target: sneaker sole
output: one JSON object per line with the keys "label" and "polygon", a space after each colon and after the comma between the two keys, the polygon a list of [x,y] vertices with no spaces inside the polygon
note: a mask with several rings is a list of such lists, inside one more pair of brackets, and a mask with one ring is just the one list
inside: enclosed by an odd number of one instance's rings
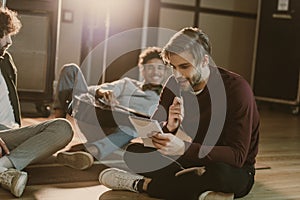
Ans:
{"label": "sneaker sole", "polygon": [[[103,181],[102,180],[106,173],[112,170],[113,168],[109,168],[105,169],[101,172],[100,173],[98,179],[99,183],[103,185],[108,188],[109,188],[113,190],[123,190],[127,191],[138,192],[137,190],[132,187],[128,187],[124,186],[126,187],[111,186]],[[144,177],[137,175],[133,175],[137,178],[135,179],[140,179]],[[121,171],[119,172],[124,171],[119,169],[115,168],[114,168],[114,170],[117,171]],[[109,174],[106,176],[110,176]]]}
{"label": "sneaker sole", "polygon": [[100,184],[105,185],[103,184],[106,184],[101,181],[103,176],[106,172],[107,171],[109,171],[111,169],[109,168],[102,170],[99,175],[98,180]]}
{"label": "sneaker sole", "polygon": [[234,195],[232,193],[228,193],[216,192],[209,191],[205,192],[200,195],[198,200],[232,200],[234,199]]}
{"label": "sneaker sole", "polygon": [[86,169],[92,166],[94,161],[93,156],[86,152],[59,152],[57,156],[57,161],[58,163],[75,169],[82,170]]}
{"label": "sneaker sole", "polygon": [[18,180],[15,185],[12,191],[10,192],[13,194],[17,197],[20,197],[23,193],[26,186],[26,185],[28,178],[27,173],[25,172],[21,172],[21,174],[18,179]]}

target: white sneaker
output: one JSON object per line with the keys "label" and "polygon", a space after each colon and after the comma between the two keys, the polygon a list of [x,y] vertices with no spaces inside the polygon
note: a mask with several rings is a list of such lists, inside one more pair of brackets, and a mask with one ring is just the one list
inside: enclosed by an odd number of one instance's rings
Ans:
{"label": "white sneaker", "polygon": [[129,172],[120,169],[114,168],[108,168],[104,170],[99,174],[99,182],[103,185],[113,190],[127,190],[135,192],[138,192],[137,188],[137,184],[138,180],[143,179],[143,176],[129,173]]}
{"label": "white sneaker", "polygon": [[210,191],[207,191],[205,192],[200,195],[198,200],[233,200],[234,198],[234,194],[232,193],[226,193]]}
{"label": "white sneaker", "polygon": [[20,171],[12,168],[0,173],[0,185],[5,189],[10,191],[14,196],[19,197],[22,195],[27,183],[28,177],[26,172]]}

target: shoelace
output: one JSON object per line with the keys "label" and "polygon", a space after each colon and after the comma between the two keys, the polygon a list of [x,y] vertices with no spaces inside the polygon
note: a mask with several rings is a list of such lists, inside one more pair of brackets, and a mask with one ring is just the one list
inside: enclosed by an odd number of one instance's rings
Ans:
{"label": "shoelace", "polygon": [[0,173],[0,181],[1,185],[10,186],[13,178],[13,176],[12,176],[8,173]]}
{"label": "shoelace", "polygon": [[136,177],[130,177],[125,175],[121,175],[119,174],[115,176],[119,179],[118,182],[118,187],[123,188],[134,191],[138,191],[136,190],[137,186],[135,188],[133,184],[138,178]]}

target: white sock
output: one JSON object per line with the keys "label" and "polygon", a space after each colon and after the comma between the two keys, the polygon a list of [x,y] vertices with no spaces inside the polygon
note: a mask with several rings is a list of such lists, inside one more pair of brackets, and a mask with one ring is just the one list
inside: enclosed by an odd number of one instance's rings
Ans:
{"label": "white sock", "polygon": [[4,156],[0,158],[0,168],[6,168],[6,169],[10,168],[14,168],[14,166],[10,160],[7,156]]}
{"label": "white sock", "polygon": [[8,169],[4,167],[0,167],[0,173],[1,173],[7,170]]}

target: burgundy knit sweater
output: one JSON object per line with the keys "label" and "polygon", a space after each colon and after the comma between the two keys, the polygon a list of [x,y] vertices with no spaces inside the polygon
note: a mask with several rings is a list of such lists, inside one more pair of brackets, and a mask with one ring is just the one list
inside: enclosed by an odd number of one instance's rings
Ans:
{"label": "burgundy knit sweater", "polygon": [[[182,157],[194,164],[203,165],[212,162],[223,162],[236,167],[241,167],[245,165],[253,165],[255,162],[255,158],[258,152],[259,128],[259,115],[253,93],[251,88],[246,80],[238,75],[222,68],[210,67],[210,76],[207,85],[201,93],[196,95],[189,92],[181,92],[184,102],[184,119],[182,122],[182,126],[185,132],[193,139],[192,143],[186,142],[186,152]],[[178,96],[178,85],[174,83],[172,76],[166,84],[160,97],[160,102],[158,108],[152,118],[161,121],[166,121],[169,106],[171,105],[175,96]]]}

